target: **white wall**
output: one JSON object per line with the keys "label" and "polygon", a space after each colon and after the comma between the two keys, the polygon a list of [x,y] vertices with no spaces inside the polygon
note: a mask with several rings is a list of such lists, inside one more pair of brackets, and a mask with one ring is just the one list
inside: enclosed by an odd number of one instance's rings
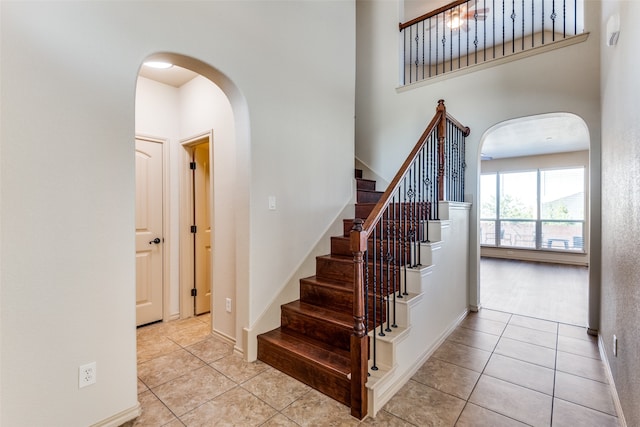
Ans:
{"label": "white wall", "polygon": [[[509,119],[551,112],[568,112],[578,115],[586,122],[590,133],[592,162],[599,164],[600,124],[599,81],[599,11],[597,2],[586,2],[586,31],[592,32],[586,42],[467,74],[455,76],[433,83],[396,91],[399,80],[399,37],[398,26],[402,12],[398,1],[373,0],[357,2],[357,15],[356,156],[377,174],[390,180],[433,116],[438,99],[445,99],[447,111],[472,130],[467,140],[466,161],[466,193],[473,204],[471,212],[470,253],[472,261],[470,272],[470,305],[477,305],[478,262],[472,260],[479,259],[477,193],[478,195],[479,149],[483,134],[494,125]],[[592,182],[592,201],[599,210],[599,182]],[[599,177],[599,169],[591,165],[592,173]],[[595,227],[599,227],[599,218],[591,217]],[[592,271],[595,267],[600,253],[591,262]],[[599,241],[594,241],[596,234],[591,230],[592,242],[599,246]]]}
{"label": "white wall", "polygon": [[[134,169],[133,154],[135,90],[139,64],[156,52],[174,52],[200,59],[198,73],[219,77],[233,107],[237,149],[237,171],[234,190],[237,246],[236,284],[243,301],[237,301],[236,338],[243,327],[250,327],[320,236],[350,198],[353,171],[355,10],[353,1],[308,2],[304,1],[126,2],[1,2],[1,164],[1,273],[1,424],[9,426],[56,425],[87,426],[136,407],[134,223]],[[98,384],[79,390],[77,384],[78,365],[91,361],[97,361]],[[276,212],[266,209],[269,194],[279,198]]]}

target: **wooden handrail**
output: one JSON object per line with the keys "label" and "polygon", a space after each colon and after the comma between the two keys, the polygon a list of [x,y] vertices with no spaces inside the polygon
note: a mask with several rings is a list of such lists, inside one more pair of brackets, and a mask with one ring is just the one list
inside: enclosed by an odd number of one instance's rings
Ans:
{"label": "wooden handrail", "polygon": [[454,125],[460,129],[464,130],[464,136],[466,137],[470,135],[470,128],[462,124],[456,119],[454,117],[447,113],[446,115],[447,119],[453,123]]}
{"label": "wooden handrail", "polygon": [[[415,159],[423,144],[428,135],[432,132],[436,125],[442,121],[446,114],[446,109],[444,105],[444,100],[439,100],[435,115],[419,139],[418,142],[401,167],[396,175],[389,185],[379,201],[362,226],[363,232],[369,237],[375,225],[380,219],[384,211],[390,202],[390,197],[397,189],[405,172]],[[366,250],[366,238],[364,241],[365,246],[361,250]],[[353,246],[351,249],[354,250]]]}
{"label": "wooden handrail", "polygon": [[458,6],[469,2],[471,0],[457,0],[430,12],[424,14],[418,17],[404,23],[399,23],[399,32],[406,28],[417,23],[430,18],[448,10],[452,9]]}

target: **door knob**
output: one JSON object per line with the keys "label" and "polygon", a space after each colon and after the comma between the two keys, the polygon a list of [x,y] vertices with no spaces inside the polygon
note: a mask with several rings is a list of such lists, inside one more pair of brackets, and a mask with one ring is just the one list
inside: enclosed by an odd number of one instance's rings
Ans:
{"label": "door knob", "polygon": [[160,238],[155,238],[155,239],[149,242],[149,244],[158,244],[162,241],[161,240]]}

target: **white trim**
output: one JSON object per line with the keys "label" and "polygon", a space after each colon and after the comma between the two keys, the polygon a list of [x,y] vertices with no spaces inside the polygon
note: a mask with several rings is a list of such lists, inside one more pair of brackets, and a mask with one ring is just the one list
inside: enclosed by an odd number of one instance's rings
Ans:
{"label": "white trim", "polygon": [[163,222],[162,226],[163,250],[163,280],[162,289],[163,295],[162,302],[163,306],[162,313],[162,319],[165,323],[174,317],[170,312],[170,299],[171,295],[170,288],[170,258],[171,250],[170,227],[170,181],[170,148],[169,139],[140,134],[136,134],[134,139],[158,143],[162,144],[163,160],[163,182],[162,195],[163,199],[162,204],[162,214]]}
{"label": "white trim", "polygon": [[[194,285],[193,280],[193,237],[189,230],[192,224],[193,186],[189,164],[191,160],[191,153],[194,146],[207,142],[209,143],[209,155],[211,160],[213,148],[213,130],[209,130],[188,138],[179,141],[182,148],[182,160],[180,164],[180,186],[179,209],[179,245],[180,249],[179,264],[179,296],[180,318],[193,317],[193,303],[190,292]],[[212,282],[211,287],[211,327],[213,330],[214,320],[213,301],[214,287]],[[213,219],[213,210],[211,210],[211,226],[215,230]]]}
{"label": "white trim", "polygon": [[138,403],[133,407],[128,409],[120,412],[106,419],[92,425],[91,427],[117,427],[140,416],[142,412],[140,403]]}
{"label": "white trim", "polygon": [[433,84],[452,78],[464,75],[485,69],[497,66],[543,53],[566,47],[586,41],[590,33],[585,31],[584,33],[563,39],[563,40],[543,45],[530,49],[503,57],[486,61],[478,64],[475,64],[422,80],[395,88],[397,93],[401,93],[406,91]]}
{"label": "white trim", "polygon": [[618,419],[618,423],[620,427],[627,427],[627,425],[617,391],[606,353],[602,335],[600,333],[598,336],[598,345],[601,358],[604,364],[606,374],[613,401]]}

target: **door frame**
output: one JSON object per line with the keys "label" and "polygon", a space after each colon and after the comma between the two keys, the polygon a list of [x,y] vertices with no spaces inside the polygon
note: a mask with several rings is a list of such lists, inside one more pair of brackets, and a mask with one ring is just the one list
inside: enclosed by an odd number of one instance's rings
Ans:
{"label": "door frame", "polygon": [[[170,227],[170,202],[169,197],[170,179],[169,175],[170,167],[169,154],[170,156],[170,145],[168,139],[135,133],[135,140],[141,140],[156,143],[160,143],[162,146],[163,162],[162,167],[163,180],[162,187],[162,234],[163,238],[162,277],[162,291],[163,295],[162,300],[163,305],[162,316],[162,321],[165,322],[172,319],[170,304],[170,264],[171,242],[169,233]],[[134,142],[134,151],[135,149],[135,141]]]}
{"label": "door frame", "polygon": [[[180,302],[180,318],[193,317],[193,302],[190,290],[194,287],[194,261],[193,234],[189,231],[193,221],[193,189],[192,172],[189,165],[192,160],[192,148],[197,145],[209,142],[209,157],[210,165],[213,165],[213,130],[210,130],[180,141],[181,146],[180,179],[180,213],[179,217],[180,231],[180,284],[179,288]],[[214,314],[213,307],[214,284],[211,282],[211,298],[210,302],[211,312],[211,325],[213,325],[213,318]],[[213,209],[210,209],[210,221],[211,229],[215,231]],[[213,190],[213,169],[210,176],[211,182],[209,187]],[[214,265],[213,259],[211,259],[212,269]],[[211,200],[214,194],[210,194]]]}

